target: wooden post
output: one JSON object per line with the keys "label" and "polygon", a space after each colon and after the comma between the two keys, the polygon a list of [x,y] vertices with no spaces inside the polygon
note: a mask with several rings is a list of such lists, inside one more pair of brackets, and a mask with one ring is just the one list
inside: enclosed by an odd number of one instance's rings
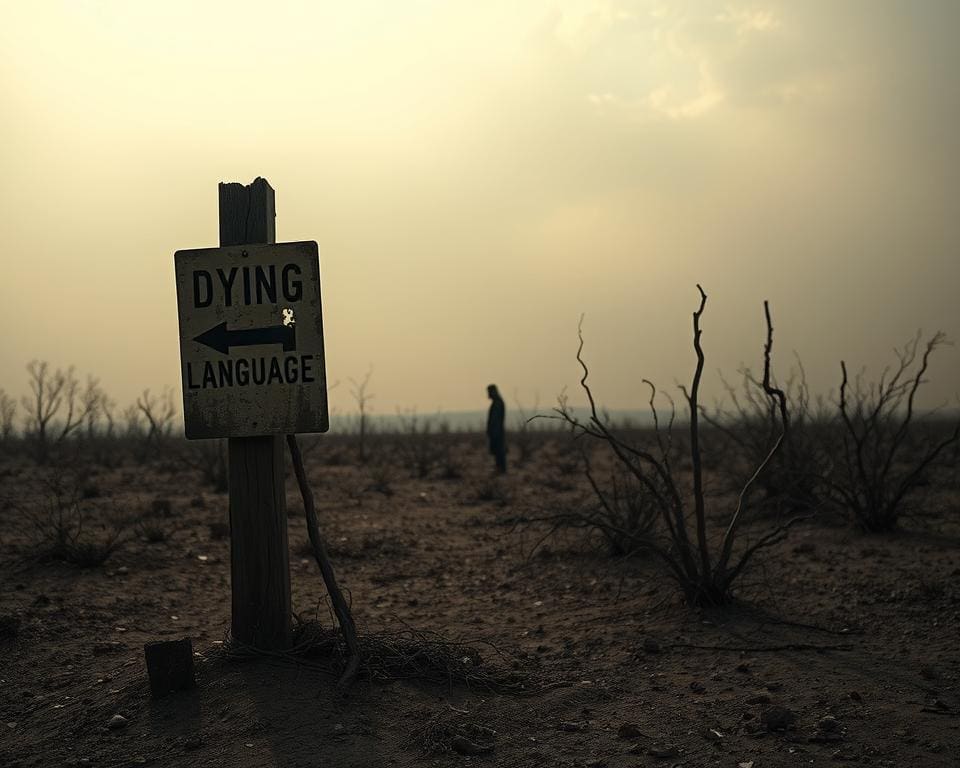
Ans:
{"label": "wooden post", "polygon": [[[283,444],[282,435],[228,439],[229,471],[229,498],[231,542],[232,616],[231,629],[233,638],[247,645],[266,650],[284,649],[290,645],[291,604]],[[219,184],[220,247],[249,244],[275,243],[275,192],[264,178],[257,178],[252,184],[224,183]]]}

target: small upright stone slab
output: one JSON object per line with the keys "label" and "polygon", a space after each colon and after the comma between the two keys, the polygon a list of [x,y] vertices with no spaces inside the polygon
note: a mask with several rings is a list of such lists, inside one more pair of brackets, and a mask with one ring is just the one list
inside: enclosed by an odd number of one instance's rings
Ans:
{"label": "small upright stone slab", "polygon": [[190,689],[196,687],[193,659],[192,643],[189,637],[180,640],[151,642],[144,645],[145,660],[153,698],[160,698],[174,692]]}

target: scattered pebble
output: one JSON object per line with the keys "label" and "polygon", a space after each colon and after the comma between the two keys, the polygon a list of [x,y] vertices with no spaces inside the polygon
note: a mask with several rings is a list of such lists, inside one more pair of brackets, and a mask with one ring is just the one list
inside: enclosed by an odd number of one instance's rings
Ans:
{"label": "scattered pebble", "polygon": [[796,716],[794,712],[782,706],[772,706],[761,713],[761,721],[768,731],[784,731],[795,722]]}
{"label": "scattered pebble", "polygon": [[125,648],[124,644],[118,641],[96,641],[91,648],[93,656],[97,656],[115,652],[122,650]]}
{"label": "scattered pebble", "polygon": [[679,751],[677,747],[673,745],[657,744],[649,747],[647,751],[649,755],[658,758],[673,758],[679,756]]}
{"label": "scattered pebble", "polygon": [[127,718],[119,714],[115,714],[110,719],[107,725],[108,729],[115,730],[123,728],[127,726],[129,722]]}
{"label": "scattered pebble", "polygon": [[618,738],[627,739],[632,739],[640,737],[645,738],[651,738],[641,730],[638,725],[631,723],[624,723],[619,727],[617,732]]}
{"label": "scattered pebble", "polygon": [[821,731],[825,732],[835,732],[841,729],[841,723],[834,717],[828,715],[819,720],[816,727]]}

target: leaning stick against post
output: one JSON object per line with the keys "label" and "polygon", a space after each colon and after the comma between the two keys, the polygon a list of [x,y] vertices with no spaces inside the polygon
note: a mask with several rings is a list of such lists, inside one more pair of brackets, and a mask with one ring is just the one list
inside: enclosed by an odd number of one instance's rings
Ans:
{"label": "leaning stick against post", "polygon": [[360,659],[360,653],[356,630],[350,609],[337,583],[332,564],[320,532],[313,495],[307,479],[299,446],[295,435],[287,435],[287,441],[295,473],[304,503],[305,516],[310,540],[315,558],[320,568],[325,585],[331,598],[334,610],[342,630],[349,655],[347,665],[339,681],[341,687],[348,686],[358,671]]}

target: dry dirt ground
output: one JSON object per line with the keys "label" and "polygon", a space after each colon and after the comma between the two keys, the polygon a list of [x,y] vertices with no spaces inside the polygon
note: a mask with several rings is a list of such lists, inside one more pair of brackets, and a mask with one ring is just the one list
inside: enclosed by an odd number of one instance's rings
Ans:
{"label": "dry dirt ground", "polygon": [[[472,643],[469,655],[449,661],[476,669],[474,681],[360,678],[346,693],[335,688],[339,660],[333,656],[232,658],[223,650],[230,609],[227,497],[203,486],[198,471],[177,460],[84,469],[80,481],[89,508],[88,533],[108,513],[130,518],[123,545],[101,566],[84,568],[41,558],[29,519],[49,501],[51,474],[20,458],[8,458],[0,471],[0,761],[2,766],[423,766],[720,766],[756,768],[847,762],[878,766],[960,766],[960,513],[955,496],[934,503],[927,518],[892,537],[867,536],[825,516],[798,527],[744,580],[736,607],[722,611],[689,610],[653,562],[641,557],[615,558],[577,533],[552,536],[535,548],[545,529],[522,521],[576,503],[587,488],[548,444],[527,464],[493,483],[481,442],[469,439],[458,447],[463,477],[415,479],[408,470],[322,462],[319,450],[308,454],[308,468],[341,584],[348,589],[361,633],[390,641],[414,629]],[[291,479],[288,492],[293,607],[300,616],[332,625],[318,568],[309,555],[301,500]],[[144,665],[143,643],[187,636],[194,642],[198,687],[192,691],[151,700]],[[796,718],[780,731],[762,719],[780,706]],[[483,687],[483,678],[508,681],[512,691]]]}

